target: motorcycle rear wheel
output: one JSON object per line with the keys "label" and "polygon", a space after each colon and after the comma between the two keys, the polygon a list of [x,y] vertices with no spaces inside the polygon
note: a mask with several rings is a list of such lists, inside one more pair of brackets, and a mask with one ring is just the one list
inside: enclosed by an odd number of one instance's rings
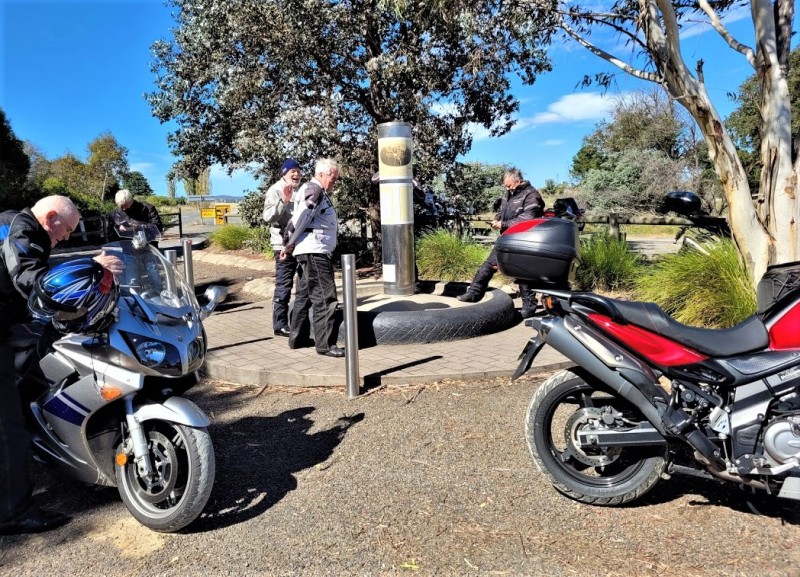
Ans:
{"label": "motorcycle rear wheel", "polygon": [[594,450],[579,447],[577,440],[577,431],[590,426],[592,421],[600,419],[602,408],[611,406],[631,421],[637,422],[645,420],[638,410],[604,385],[595,383],[581,375],[579,370],[572,369],[560,372],[546,380],[534,394],[526,415],[525,434],[529,450],[538,469],[548,476],[554,487],[565,496],[587,504],[610,506],[634,501],[649,491],[658,481],[666,463],[667,449],[661,446],[598,448]]}
{"label": "motorcycle rear wheel", "polygon": [[125,466],[115,465],[118,492],[129,511],[143,525],[157,532],[175,532],[185,527],[199,516],[208,501],[213,485],[215,474],[215,458],[210,436],[205,428],[196,428],[163,421],[148,421],[143,423],[150,457],[155,471],[152,478],[146,479],[141,476],[135,462],[131,458]]}

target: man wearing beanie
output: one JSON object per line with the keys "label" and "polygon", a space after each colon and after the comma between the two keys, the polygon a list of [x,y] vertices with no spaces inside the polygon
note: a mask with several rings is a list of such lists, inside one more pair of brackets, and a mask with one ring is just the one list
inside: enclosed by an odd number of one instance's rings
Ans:
{"label": "man wearing beanie", "polygon": [[287,158],[282,164],[280,172],[281,178],[268,189],[265,195],[263,218],[270,226],[270,239],[275,259],[275,287],[273,301],[273,323],[274,335],[288,337],[290,333],[288,318],[288,309],[294,278],[297,268],[297,261],[294,256],[290,255],[283,259],[278,258],[283,248],[283,234],[287,225],[291,220],[296,199],[295,194],[299,187],[301,178],[300,164],[292,158]]}

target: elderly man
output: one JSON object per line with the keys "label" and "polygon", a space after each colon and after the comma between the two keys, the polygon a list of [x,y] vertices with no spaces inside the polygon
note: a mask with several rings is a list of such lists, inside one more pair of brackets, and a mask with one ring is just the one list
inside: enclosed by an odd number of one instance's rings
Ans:
{"label": "elderly man", "polygon": [[[509,168],[504,172],[503,183],[506,192],[500,200],[500,206],[490,227],[502,233],[515,224],[541,216],[544,210],[544,202],[540,194],[527,180],[523,180],[521,171],[516,168]],[[460,302],[477,302],[481,300],[487,290],[490,281],[497,270],[497,256],[494,247],[486,260],[479,268],[467,290],[464,294],[457,297]],[[522,304],[521,314],[523,318],[528,318],[534,315],[536,308],[536,299],[535,292],[526,282],[518,282]]]}
{"label": "elderly man", "polygon": [[113,228],[113,224],[131,220],[139,222],[152,224],[157,227],[159,232],[163,232],[163,225],[158,212],[154,206],[146,202],[135,200],[130,191],[126,189],[122,189],[116,193],[115,198],[116,209],[111,212],[109,216],[110,222],[112,226],[111,237],[116,239],[116,232]]}
{"label": "elderly man", "polygon": [[[47,269],[51,250],[58,242],[68,239],[79,223],[80,215],[73,203],[64,196],[49,196],[38,201],[32,208],[0,213],[0,239],[2,246],[0,253],[0,534],[10,534],[40,532],[62,525],[67,519],[61,515],[39,509],[31,498],[31,487],[27,472],[27,463],[30,438],[24,426],[21,403],[17,387],[13,354],[8,341],[10,326],[26,319],[27,313],[27,299],[37,278]],[[103,254],[94,259],[117,275],[122,271],[123,264],[117,257]]]}
{"label": "elderly man", "polygon": [[300,164],[292,158],[287,158],[283,163],[280,170],[281,178],[269,187],[266,193],[262,217],[270,226],[270,239],[275,258],[275,284],[272,319],[274,335],[288,337],[290,333],[288,318],[288,311],[292,288],[297,268],[297,261],[293,255],[288,255],[283,259],[279,258],[283,247],[283,235],[292,217],[301,178]]}
{"label": "elderly man", "polygon": [[338,223],[337,214],[327,195],[331,191],[339,176],[339,167],[335,160],[326,158],[317,161],[313,178],[298,190],[299,200],[291,221],[287,227],[287,238],[279,258],[284,259],[293,254],[297,258],[299,284],[297,289],[289,339],[289,348],[298,348],[302,342],[308,340],[307,329],[308,311],[313,308],[313,332],[317,354],[337,358],[345,357],[344,351],[337,346],[334,330],[334,317],[337,304],[337,299],[332,260],[332,254],[337,242]]}

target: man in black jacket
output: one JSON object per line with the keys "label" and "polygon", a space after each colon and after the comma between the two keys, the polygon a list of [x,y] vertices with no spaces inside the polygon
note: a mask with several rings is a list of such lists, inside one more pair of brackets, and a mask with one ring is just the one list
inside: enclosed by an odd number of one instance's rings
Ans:
{"label": "man in black jacket", "polygon": [[126,189],[122,189],[116,193],[115,197],[116,209],[109,214],[109,221],[110,229],[109,234],[110,238],[117,238],[116,232],[113,227],[116,224],[130,220],[148,224],[152,224],[156,226],[159,232],[163,232],[163,225],[157,210],[153,205],[143,201],[136,201],[130,191]]}
{"label": "man in black jacket", "polygon": [[[509,168],[504,172],[503,183],[506,192],[500,200],[500,206],[491,225],[493,229],[499,230],[501,234],[515,224],[542,216],[544,209],[544,202],[539,192],[527,181],[523,180],[521,171],[516,168]],[[457,297],[460,302],[477,302],[481,300],[488,288],[489,283],[497,270],[497,257],[494,247],[486,260],[479,268],[467,290],[464,294]],[[521,313],[524,319],[534,315],[536,308],[536,300],[535,293],[526,282],[519,281],[520,296],[522,301],[522,308]]]}
{"label": "man in black jacket", "polygon": [[[67,239],[78,225],[81,216],[71,201],[64,196],[49,196],[40,200],[32,208],[19,211],[0,212],[0,329],[0,534],[10,534],[40,532],[59,526],[66,521],[66,517],[39,509],[31,498],[31,486],[27,472],[27,462],[30,438],[25,428],[14,363],[13,353],[8,341],[11,326],[27,318],[27,299],[38,277],[47,270],[51,249],[59,242]],[[116,274],[122,272],[123,264],[117,257],[103,254],[94,259]]]}

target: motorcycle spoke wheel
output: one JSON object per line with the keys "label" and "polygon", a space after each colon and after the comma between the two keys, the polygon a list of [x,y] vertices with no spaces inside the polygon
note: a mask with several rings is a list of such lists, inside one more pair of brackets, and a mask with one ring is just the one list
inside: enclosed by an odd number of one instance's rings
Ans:
{"label": "motorcycle spoke wheel", "polygon": [[584,502],[601,505],[616,505],[637,499],[656,484],[664,468],[666,451],[664,447],[582,447],[578,441],[578,432],[604,426],[603,415],[609,408],[633,422],[643,421],[643,417],[637,409],[602,386],[591,384],[573,371],[563,371],[546,380],[535,393],[528,410],[526,421],[526,438],[530,452],[538,468],[548,476],[556,489],[571,498]]}
{"label": "motorcycle spoke wheel", "polygon": [[147,421],[145,425],[145,433],[152,470],[152,474],[143,474],[132,458],[125,466],[115,466],[118,490],[127,508],[144,525],[159,532],[173,532],[185,527],[200,514],[210,495],[215,473],[213,448],[207,430],[159,421]]}

